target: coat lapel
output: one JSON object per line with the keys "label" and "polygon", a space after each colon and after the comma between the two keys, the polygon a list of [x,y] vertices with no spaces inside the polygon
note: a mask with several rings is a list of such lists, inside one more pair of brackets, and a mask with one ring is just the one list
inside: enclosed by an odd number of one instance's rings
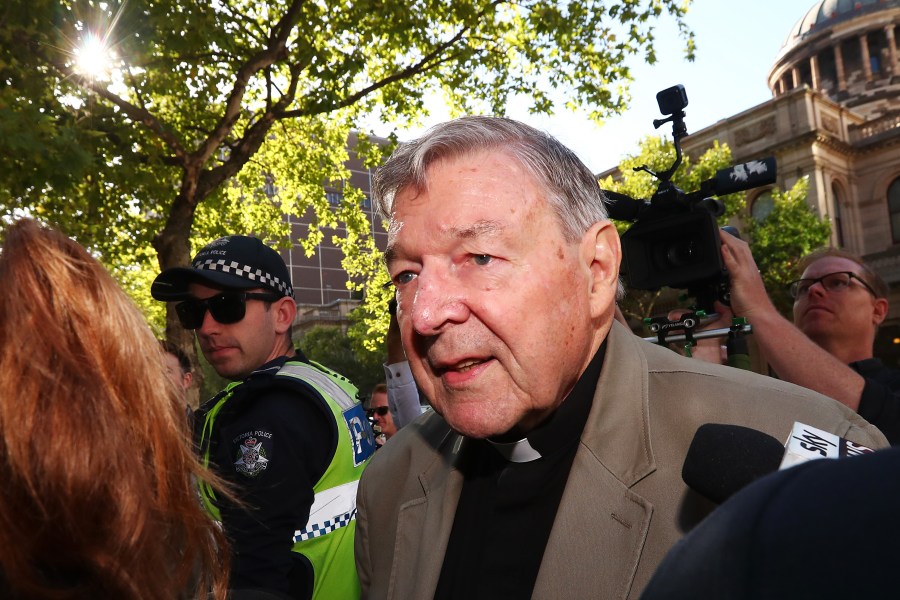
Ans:
{"label": "coat lapel", "polygon": [[545,552],[533,595],[534,600],[561,598],[561,589],[567,598],[597,598],[599,590],[604,590],[603,597],[626,598],[630,590],[651,521],[652,507],[646,500],[631,492],[607,470],[582,446],[576,456]]}
{"label": "coat lapel", "polygon": [[403,504],[398,514],[397,535],[395,542],[393,570],[388,598],[395,600],[431,600],[435,592],[443,564],[443,558],[452,528],[458,501],[464,478],[455,465],[464,439],[453,433],[449,433],[441,445],[439,457],[417,476],[422,488],[422,495]]}
{"label": "coat lapel", "polygon": [[535,589],[533,599],[560,598],[560,590],[565,590],[565,596],[575,598],[597,597],[597,589],[616,590],[610,597],[625,598],[629,594],[649,529],[653,508],[652,504],[629,489],[656,469],[650,444],[648,397],[648,380],[646,360],[639,348],[632,347],[638,338],[614,322],[608,338],[607,353],[590,412],[548,542]]}

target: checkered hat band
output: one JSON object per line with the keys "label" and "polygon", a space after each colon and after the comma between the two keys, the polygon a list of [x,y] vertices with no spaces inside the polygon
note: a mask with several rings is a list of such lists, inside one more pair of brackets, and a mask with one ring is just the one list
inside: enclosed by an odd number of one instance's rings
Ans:
{"label": "checkered hat band", "polygon": [[355,508],[349,512],[333,517],[320,523],[310,524],[303,529],[295,532],[293,539],[294,543],[309,540],[326,535],[336,530],[348,525],[355,519],[357,510]]}
{"label": "checkered hat band", "polygon": [[283,281],[267,272],[260,269],[241,264],[235,261],[230,261],[222,259],[208,259],[194,262],[192,266],[196,269],[221,272],[237,276],[277,290],[285,296],[294,297],[293,289],[289,283]]}

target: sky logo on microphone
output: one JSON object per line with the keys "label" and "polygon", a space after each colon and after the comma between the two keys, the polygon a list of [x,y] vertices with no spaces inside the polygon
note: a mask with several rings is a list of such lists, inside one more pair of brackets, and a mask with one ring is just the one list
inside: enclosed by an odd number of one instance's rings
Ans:
{"label": "sky logo on microphone", "polygon": [[861,455],[874,452],[874,450],[822,430],[796,421],[785,446],[786,449],[779,471],[807,461],[824,458],[838,458]]}

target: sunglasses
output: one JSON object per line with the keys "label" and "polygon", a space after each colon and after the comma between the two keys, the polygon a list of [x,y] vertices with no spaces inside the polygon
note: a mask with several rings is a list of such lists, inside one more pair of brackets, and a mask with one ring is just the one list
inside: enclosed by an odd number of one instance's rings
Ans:
{"label": "sunglasses", "polygon": [[388,413],[388,406],[381,406],[379,407],[371,408],[366,411],[367,417],[372,417],[373,415],[384,416]]}
{"label": "sunglasses", "polygon": [[198,329],[202,326],[207,310],[216,322],[223,324],[231,324],[241,321],[246,313],[246,300],[257,300],[273,302],[282,297],[272,293],[234,292],[229,291],[204,299],[192,298],[179,303],[175,306],[176,312],[183,327],[190,330]]}

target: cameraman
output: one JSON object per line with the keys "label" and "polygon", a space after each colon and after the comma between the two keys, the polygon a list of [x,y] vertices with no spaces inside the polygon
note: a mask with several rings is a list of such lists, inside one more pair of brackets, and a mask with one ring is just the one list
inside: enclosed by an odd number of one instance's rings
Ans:
{"label": "cameraman", "polygon": [[[848,406],[881,430],[893,445],[900,445],[900,371],[888,368],[873,356],[873,346],[877,329],[888,313],[887,284],[855,255],[830,247],[815,252],[801,259],[802,277],[790,286],[794,299],[793,324],[780,315],[769,298],[748,244],[736,237],[722,233],[722,256],[731,278],[731,310],[718,302],[715,306],[721,317],[707,328],[729,327],[733,313],[746,318],[752,326],[756,342],[774,371],[782,379],[825,394]],[[694,354],[699,358],[716,361],[718,357],[718,346],[711,355],[709,346]]]}

